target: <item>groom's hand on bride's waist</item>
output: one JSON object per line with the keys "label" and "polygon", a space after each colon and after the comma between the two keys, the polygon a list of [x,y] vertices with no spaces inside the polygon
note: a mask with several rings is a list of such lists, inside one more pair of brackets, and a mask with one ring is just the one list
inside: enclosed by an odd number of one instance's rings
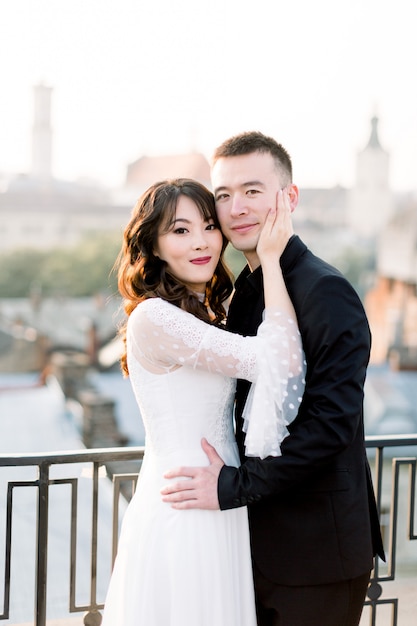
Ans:
{"label": "groom's hand on bride's waist", "polygon": [[[219,505],[217,489],[218,477],[224,462],[213,447],[204,438],[202,441],[202,448],[207,455],[210,463],[208,466],[200,467],[181,467],[170,470],[164,474],[164,478],[170,479],[170,482],[165,485],[161,491],[163,501],[171,504],[174,509],[190,509],[194,508],[215,510],[219,509]],[[172,480],[176,478],[181,478],[178,481]],[[182,480],[185,478],[189,480]]]}

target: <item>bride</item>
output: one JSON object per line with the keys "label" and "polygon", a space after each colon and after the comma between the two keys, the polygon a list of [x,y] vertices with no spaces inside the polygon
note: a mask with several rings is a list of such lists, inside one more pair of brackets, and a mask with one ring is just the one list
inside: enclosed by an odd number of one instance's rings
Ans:
{"label": "bride", "polygon": [[227,510],[176,510],[162,500],[160,492],[167,482],[163,474],[175,465],[208,465],[200,442],[205,439],[214,446],[227,464],[238,466],[239,460],[233,425],[233,407],[236,378],[252,381],[246,414],[246,453],[258,456],[280,455],[279,444],[288,433],[286,425],[295,417],[303,387],[303,353],[294,311],[281,274],[279,258],[292,232],[288,202],[283,194],[267,216],[257,249],[263,268],[266,315],[256,337],[244,337],[224,331],[225,303],[232,290],[231,278],[222,258],[227,243],[220,230],[212,194],[202,185],[187,178],[157,183],[149,188],[138,201],[124,233],[123,246],[118,260],[119,286],[128,318],[122,331],[126,350],[121,360],[123,372],[130,377],[146,431],[145,454],[135,494],[128,507],[123,521],[116,560],[105,604],[103,626],[256,626],[247,511],[245,507]]}

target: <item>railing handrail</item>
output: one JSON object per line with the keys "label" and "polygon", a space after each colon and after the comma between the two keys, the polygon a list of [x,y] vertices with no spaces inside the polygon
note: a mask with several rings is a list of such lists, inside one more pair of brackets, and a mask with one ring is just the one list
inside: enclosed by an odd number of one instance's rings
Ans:
{"label": "railing handrail", "polygon": [[54,452],[24,453],[5,453],[0,454],[0,467],[14,466],[16,465],[23,466],[38,465],[43,463],[52,465],[56,464],[73,463],[77,463],[85,461],[92,462],[104,462],[110,460],[138,460],[143,454],[145,449],[144,446],[128,446],[126,447],[100,448],[61,451]]}
{"label": "railing handrail", "polygon": [[417,445],[417,433],[412,434],[408,434],[390,435],[383,436],[377,435],[369,435],[365,437],[365,443],[366,447],[393,447],[398,446]]}
{"label": "railing handrail", "polygon": [[[137,460],[144,452],[145,446],[127,446],[125,447],[120,447],[85,449],[62,451],[50,451],[34,453],[0,453],[0,466],[28,465],[38,465],[40,462],[50,464],[75,463],[85,461],[94,462],[107,461],[110,457],[114,460]],[[369,435],[365,437],[365,444],[367,448],[378,447],[391,447],[413,445],[417,445],[417,433],[412,434],[394,435],[381,436],[377,435]]]}

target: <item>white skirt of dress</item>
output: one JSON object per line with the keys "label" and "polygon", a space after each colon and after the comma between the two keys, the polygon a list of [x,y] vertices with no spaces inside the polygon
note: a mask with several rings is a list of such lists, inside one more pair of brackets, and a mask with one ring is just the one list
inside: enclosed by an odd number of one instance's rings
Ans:
{"label": "white skirt of dress", "polygon": [[[161,499],[160,490],[165,482],[162,478],[164,471],[176,466],[176,459],[169,457],[162,458],[146,452],[137,487],[123,520],[116,560],[106,600],[102,626],[256,626],[256,622],[247,512],[246,507],[225,511],[213,511],[195,510],[177,511]],[[178,458],[184,459],[184,452],[178,452]],[[189,465],[194,459],[188,459]]]}

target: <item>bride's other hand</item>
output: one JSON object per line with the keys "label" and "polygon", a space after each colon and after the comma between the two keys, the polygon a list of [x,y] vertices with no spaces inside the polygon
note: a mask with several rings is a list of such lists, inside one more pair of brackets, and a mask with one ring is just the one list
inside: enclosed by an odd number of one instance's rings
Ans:
{"label": "bride's other hand", "polygon": [[277,194],[276,207],[272,208],[268,213],[258,241],[257,249],[257,253],[262,264],[269,259],[278,260],[285,248],[290,238],[294,233],[291,217],[291,209],[289,196],[287,188],[279,190]]}

